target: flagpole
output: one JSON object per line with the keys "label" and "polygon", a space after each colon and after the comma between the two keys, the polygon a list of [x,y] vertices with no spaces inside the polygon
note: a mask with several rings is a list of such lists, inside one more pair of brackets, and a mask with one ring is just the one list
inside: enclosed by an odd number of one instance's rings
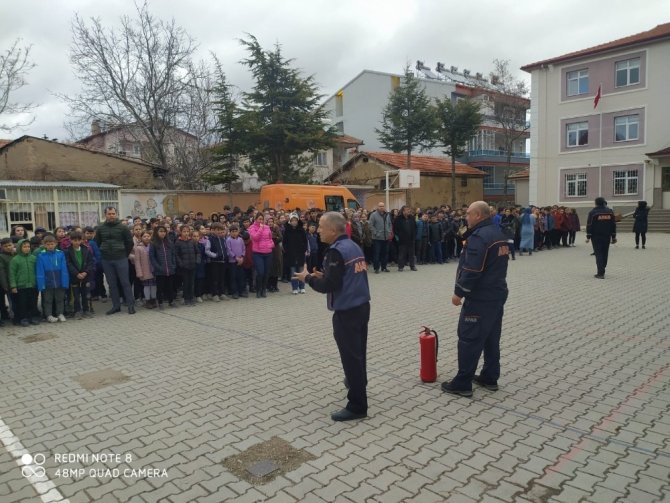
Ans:
{"label": "flagpole", "polygon": [[[599,178],[598,176],[599,184],[599,191],[598,195],[602,198],[602,150],[603,132],[602,128],[603,126],[602,115],[602,111],[599,111]],[[599,86],[595,100],[595,107],[597,107],[602,96],[602,81]]]}

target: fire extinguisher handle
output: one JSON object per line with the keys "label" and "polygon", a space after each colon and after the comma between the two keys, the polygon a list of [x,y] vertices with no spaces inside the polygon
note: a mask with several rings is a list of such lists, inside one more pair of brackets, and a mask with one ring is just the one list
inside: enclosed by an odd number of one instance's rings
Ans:
{"label": "fire extinguisher handle", "polygon": [[436,352],[435,354],[436,358],[436,362],[437,360],[438,353],[439,347],[439,340],[437,332],[435,330],[431,330],[431,334],[432,332],[435,336],[436,346]]}

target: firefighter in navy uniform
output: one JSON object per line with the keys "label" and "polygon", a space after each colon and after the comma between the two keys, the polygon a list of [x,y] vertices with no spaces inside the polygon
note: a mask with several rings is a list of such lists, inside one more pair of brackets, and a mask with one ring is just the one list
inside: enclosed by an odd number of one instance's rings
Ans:
{"label": "firefighter in navy uniform", "polygon": [[334,421],[347,421],[366,417],[368,407],[366,389],[367,384],[366,355],[368,328],[370,312],[370,296],[365,257],[359,246],[346,235],[346,220],[341,214],[334,212],[327,212],[320,218],[318,231],[322,242],[330,245],[326,251],[323,263],[323,272],[315,271],[308,273],[306,266],[302,272],[294,274],[293,278],[306,283],[315,291],[327,294],[327,306],[329,310],[334,311],[332,320],[335,340],[338,347],[345,376],[349,389],[347,397],[348,402],[345,408],[330,415]]}
{"label": "firefighter in navy uniform", "polygon": [[600,279],[604,279],[608,258],[609,246],[616,243],[616,225],[614,212],[610,209],[606,207],[607,202],[604,198],[600,197],[595,199],[596,207],[589,212],[587,220],[586,231],[586,242],[592,241],[593,248],[596,260],[597,273],[594,277]]}
{"label": "firefighter in navy uniform", "polygon": [[[497,391],[500,372],[500,342],[504,305],[508,296],[506,277],[510,252],[507,238],[491,219],[489,206],[484,201],[476,201],[469,206],[466,215],[468,230],[464,235],[466,242],[460,257],[452,303],[456,306],[462,305],[458,326],[458,373],[452,380],[442,383],[442,388],[446,393],[467,397],[472,397],[472,381],[491,391]],[[484,362],[480,375],[475,374],[482,350],[484,354]]]}

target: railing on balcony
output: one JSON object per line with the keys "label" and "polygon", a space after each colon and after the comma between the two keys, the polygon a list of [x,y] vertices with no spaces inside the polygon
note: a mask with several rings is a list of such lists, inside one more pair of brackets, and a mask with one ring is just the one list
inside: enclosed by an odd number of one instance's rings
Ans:
{"label": "railing on balcony", "polygon": [[[488,183],[484,180],[483,186],[483,190],[485,194],[494,195],[501,195],[505,193],[504,186],[505,188],[505,183],[498,183],[494,182],[492,183]],[[507,194],[512,195],[515,193],[515,185],[508,182],[507,187]]]}
{"label": "railing on balcony", "polygon": [[[471,150],[465,154],[469,157],[483,157],[485,156],[490,157],[500,157],[505,158],[507,154],[503,151],[497,150],[487,150],[482,149],[478,150]],[[530,154],[525,152],[512,152],[511,158],[519,158],[530,159]]]}

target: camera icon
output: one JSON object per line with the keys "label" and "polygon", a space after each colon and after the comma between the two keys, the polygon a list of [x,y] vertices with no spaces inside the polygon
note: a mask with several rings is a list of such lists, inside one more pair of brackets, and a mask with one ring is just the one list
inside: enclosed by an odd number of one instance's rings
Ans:
{"label": "camera icon", "polygon": [[46,458],[44,454],[40,453],[36,453],[34,456],[28,453],[21,456],[21,461],[23,465],[21,468],[22,475],[27,478],[34,476],[39,477],[43,477],[47,474],[44,465]]}

